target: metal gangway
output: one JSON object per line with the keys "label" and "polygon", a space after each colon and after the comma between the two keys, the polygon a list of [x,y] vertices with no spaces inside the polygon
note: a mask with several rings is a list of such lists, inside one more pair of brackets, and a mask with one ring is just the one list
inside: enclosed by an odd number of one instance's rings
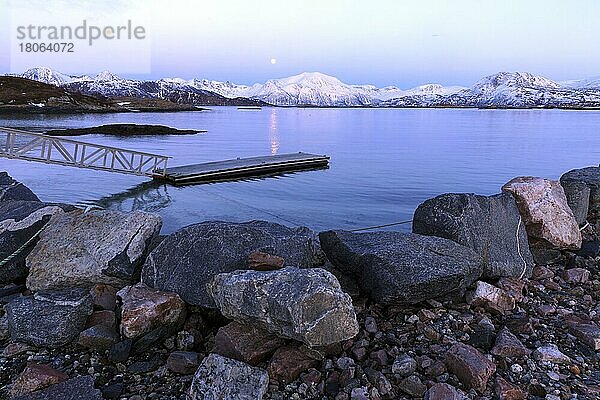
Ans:
{"label": "metal gangway", "polygon": [[170,157],[161,155],[95,144],[16,129],[0,127],[0,157],[82,168],[156,178],[166,177],[167,172],[167,162]]}

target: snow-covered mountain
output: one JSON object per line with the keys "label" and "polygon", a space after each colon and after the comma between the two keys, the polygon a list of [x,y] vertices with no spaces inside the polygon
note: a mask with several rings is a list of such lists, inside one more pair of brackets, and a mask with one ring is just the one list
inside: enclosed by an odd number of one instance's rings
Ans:
{"label": "snow-covered mountain", "polygon": [[595,77],[588,78],[584,79],[564,81],[560,82],[561,86],[580,89],[595,89],[600,88],[600,75]]}
{"label": "snow-covered mountain", "polygon": [[135,97],[164,99],[183,104],[206,105],[234,104],[230,101],[249,101],[258,104],[270,104],[280,106],[310,106],[333,107],[369,106],[392,107],[480,107],[485,108],[600,107],[600,77],[578,80],[556,82],[544,77],[524,72],[502,72],[482,78],[470,88],[458,86],[444,86],[437,84],[428,84],[405,90],[392,86],[380,88],[372,85],[353,85],[345,83],[334,77],[316,72],[304,73],[286,78],[273,79],[250,86],[204,79],[185,80],[178,78],[167,78],[145,81],[125,79],[108,72],[102,72],[93,76],[70,76],[45,68],[36,68],[27,71],[21,76],[86,94],[94,94],[109,97]]}
{"label": "snow-covered mountain", "polygon": [[46,67],[40,67],[36,68],[33,68],[26,71],[19,76],[21,77],[32,80],[54,85],[59,86],[63,85],[72,81],[73,77],[58,72]]}
{"label": "snow-covered mountain", "polygon": [[383,106],[408,107],[468,107],[491,108],[553,108],[557,107],[572,108],[592,108],[600,107],[600,89],[570,87],[543,77],[524,72],[501,72],[481,79],[470,88],[459,90],[453,93],[437,94],[429,96],[413,95],[390,100],[381,104]]}
{"label": "snow-covered mountain", "polygon": [[129,97],[168,100],[180,104],[199,106],[212,105],[262,105],[263,103],[245,98],[239,99],[222,96],[215,92],[202,89],[195,81],[188,81],[181,79],[165,79],[146,81],[141,81],[122,78],[108,71],[101,72],[95,75],[71,76],[60,73],[44,67],[29,69],[19,77],[26,78],[61,87],[69,91],[92,95],[99,95],[105,97]]}

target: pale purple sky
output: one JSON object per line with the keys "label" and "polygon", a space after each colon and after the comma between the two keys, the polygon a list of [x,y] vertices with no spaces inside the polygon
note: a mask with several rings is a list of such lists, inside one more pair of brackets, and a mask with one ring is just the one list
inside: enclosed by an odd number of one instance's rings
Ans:
{"label": "pale purple sky", "polygon": [[[61,24],[60,18],[76,20],[86,14],[98,22],[119,23],[124,20],[143,21],[149,32],[149,72],[124,74],[138,78],[174,77],[225,80],[249,84],[308,71],[318,71],[336,76],[347,83],[371,83],[379,86],[394,85],[405,88],[431,82],[446,84],[470,85],[480,77],[500,71],[527,71],[558,80],[581,78],[600,75],[600,54],[597,43],[600,33],[600,2],[592,0],[561,1],[557,0],[501,1],[461,0],[373,1],[309,0],[291,2],[278,0],[229,1],[225,0],[158,0],[122,1],[56,0],[52,1],[0,0],[0,72],[12,72],[9,51],[16,34],[9,25],[16,4],[28,17],[41,19],[51,11],[54,24]],[[119,54],[98,46],[97,52],[78,60],[52,59],[40,55],[26,63],[72,69],[69,73],[93,73],[108,69],[117,58],[132,62],[144,55]]]}

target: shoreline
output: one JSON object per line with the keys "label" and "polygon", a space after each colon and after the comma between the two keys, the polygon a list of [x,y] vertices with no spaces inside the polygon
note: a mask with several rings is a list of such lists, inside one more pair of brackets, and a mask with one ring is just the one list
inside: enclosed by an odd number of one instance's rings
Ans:
{"label": "shoreline", "polygon": [[[28,392],[32,387],[42,393],[54,390],[54,396],[75,390],[83,398],[123,398],[138,400],[153,393],[154,398],[203,398],[209,391],[235,387],[258,399],[316,398],[339,399],[417,397],[445,399],[460,395],[542,398],[571,395],[594,396],[593,371],[599,367],[600,333],[596,291],[600,288],[600,240],[593,210],[597,206],[588,189],[600,181],[600,166],[566,172],[559,182],[536,178],[516,178],[505,185],[499,195],[446,194],[427,200],[415,210],[412,233],[325,231],[318,234],[305,227],[289,227],[265,221],[238,223],[208,221],[188,226],[159,238],[160,217],[150,213],[95,210],[85,213],[66,205],[42,203],[29,188],[0,173],[0,223],[13,225],[0,233],[0,240],[10,244],[0,258],[14,255],[2,269],[0,333],[0,394]],[[213,376],[209,364],[244,377],[245,382]],[[308,307],[326,318],[324,326],[296,307]],[[34,234],[39,236],[36,243],[27,244]]]}

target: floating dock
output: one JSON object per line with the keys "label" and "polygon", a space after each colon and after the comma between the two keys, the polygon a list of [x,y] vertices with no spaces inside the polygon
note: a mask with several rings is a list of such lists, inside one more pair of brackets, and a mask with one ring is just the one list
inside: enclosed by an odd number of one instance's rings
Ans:
{"label": "floating dock", "polygon": [[165,170],[156,170],[155,179],[164,180],[176,185],[213,182],[251,177],[256,177],[287,172],[328,167],[329,161],[329,156],[301,153],[234,159],[176,167],[169,167]]}
{"label": "floating dock", "polygon": [[329,156],[300,153],[234,159],[174,167],[168,167],[168,161],[172,157],[96,144],[9,128],[0,127],[0,157],[50,164],[141,176],[164,181],[176,185],[214,182],[252,177],[258,177],[296,171],[328,168]]}

